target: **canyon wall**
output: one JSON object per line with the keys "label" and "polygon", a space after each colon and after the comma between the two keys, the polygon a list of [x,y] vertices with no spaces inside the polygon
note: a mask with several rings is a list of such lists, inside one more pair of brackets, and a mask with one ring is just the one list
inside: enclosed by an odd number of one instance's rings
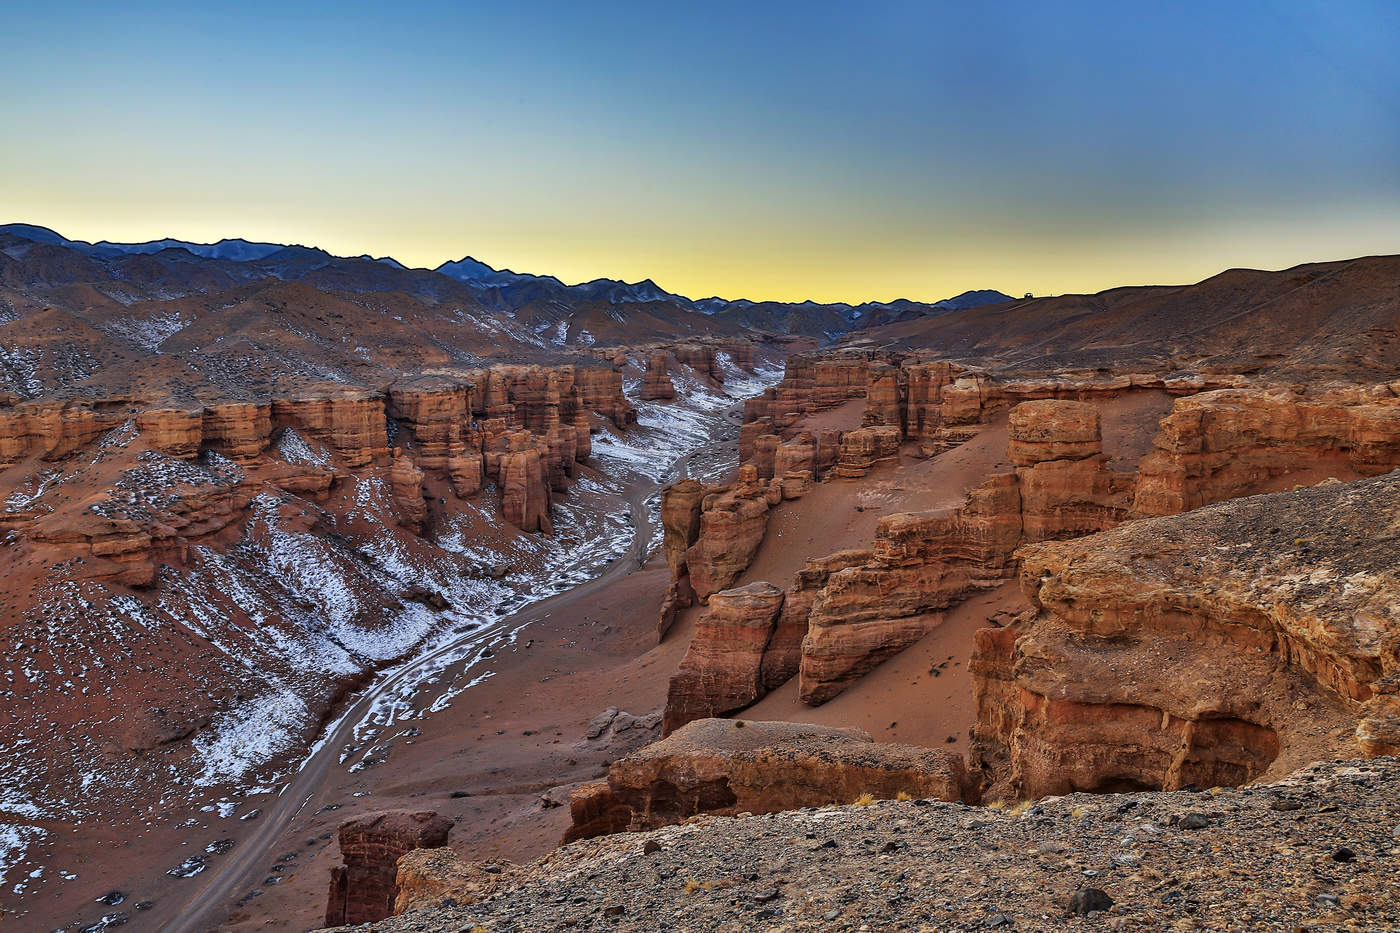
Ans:
{"label": "canyon wall", "polygon": [[1143,460],[1133,511],[1141,517],[1172,514],[1238,495],[1272,478],[1302,469],[1327,467],[1364,476],[1382,474],[1400,465],[1400,400],[1389,385],[1365,387],[1344,386],[1307,392],[1294,387],[1266,387],[1206,392],[1177,400],[1154,442],[1154,450]]}
{"label": "canyon wall", "polygon": [[1324,757],[1393,754],[1400,748],[1400,601],[1397,590],[1400,473],[1373,480],[1323,484],[1290,492],[1232,500],[1175,516],[1131,522],[1102,534],[1025,548],[1021,553],[1021,587],[1034,608],[1009,627],[979,632],[973,662],[978,708],[973,757],[997,797],[1033,797],[1077,791],[1237,784]]}

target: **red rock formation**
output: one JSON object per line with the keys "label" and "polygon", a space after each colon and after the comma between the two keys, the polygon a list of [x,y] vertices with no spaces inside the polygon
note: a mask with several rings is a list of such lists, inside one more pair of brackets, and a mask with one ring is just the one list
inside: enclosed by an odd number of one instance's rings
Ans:
{"label": "red rock formation", "polygon": [[1102,453],[1101,425],[1098,410],[1092,405],[1083,402],[1044,400],[1023,402],[1012,409],[1009,418],[1009,440],[1007,457],[1018,466],[1031,466],[1041,462],[1065,459],[1078,460]]}
{"label": "red rock formation", "polygon": [[260,455],[269,447],[272,432],[271,405],[267,403],[232,402],[209,405],[204,409],[202,428],[203,442],[206,447],[238,461],[245,461]]}
{"label": "red rock formation", "polygon": [[1030,797],[1074,791],[1236,784],[1323,757],[1393,753],[1400,744],[1400,656],[1396,506],[1400,504],[1400,473],[1373,480],[1325,484],[1287,493],[1233,500],[1176,516],[1132,522],[1106,533],[1023,549],[1021,583],[1035,610],[1006,629],[979,632],[973,664],[979,709],[973,753],[1000,797]]}
{"label": "red rock formation", "polygon": [[455,495],[465,498],[475,494],[482,485],[483,458],[480,449],[481,439],[472,432],[472,386],[467,382],[439,377],[421,377],[393,385],[388,394],[388,415],[405,425],[412,434],[419,465],[426,471],[438,472],[449,478]]}
{"label": "red rock formation", "polygon": [[1147,516],[1172,514],[1241,494],[1272,477],[1327,464],[1371,475],[1400,466],[1400,399],[1351,388],[1309,395],[1295,390],[1274,388],[1259,390],[1218,390],[1178,399],[1154,441],[1154,450],[1140,465],[1141,475],[1133,507],[1134,514]]}
{"label": "red rock formation", "polygon": [[751,373],[755,371],[755,345],[752,341],[743,339],[721,341],[719,345],[719,351],[728,355],[732,363],[740,369]]}
{"label": "red rock formation", "polygon": [[389,473],[392,498],[400,516],[400,524],[416,533],[421,532],[427,513],[427,508],[423,493],[424,472],[419,469],[412,456],[401,449],[395,449]]}
{"label": "red rock formation", "polygon": [[811,608],[819,590],[826,585],[832,573],[849,567],[863,565],[872,558],[871,551],[853,549],[806,561],[805,568],[798,573],[794,588],[786,595],[772,635],[764,652],[761,664],[761,684],[765,691],[775,689],[799,673],[802,656],[802,645],[808,631]]}
{"label": "red rock formation", "polygon": [[863,477],[878,463],[891,460],[897,457],[902,439],[900,429],[892,426],[877,426],[858,429],[844,433],[841,439],[834,474],[842,478],[851,479]]}
{"label": "red rock formation", "polygon": [[617,428],[624,429],[637,421],[637,413],[623,393],[621,373],[611,369],[580,368],[575,371],[575,383],[579,388],[582,407],[595,411],[611,420]]}
{"label": "red rock formation", "polygon": [[439,847],[445,844],[454,823],[430,811],[413,812],[398,810],[377,813],[343,823],[339,830],[339,843],[343,864],[333,869],[325,916],[326,926],[333,926],[374,922],[392,915],[399,890],[396,882],[398,858],[414,849]]}
{"label": "red rock formation", "polygon": [[354,469],[387,459],[388,450],[385,401],[382,395],[347,389],[328,396],[273,400],[271,410],[273,426],[294,428],[305,436],[323,442],[332,449],[347,467]]}
{"label": "red rock formation", "polygon": [[787,359],[784,379],[778,386],[767,389],[762,395],[745,401],[745,422],[766,418],[779,428],[790,426],[803,415],[836,407],[849,399],[864,397],[867,379],[867,367],[874,354],[847,351],[822,355],[800,354]]}
{"label": "red rock formation", "polygon": [[905,431],[908,397],[908,374],[903,368],[880,362],[871,362],[867,368],[866,407],[863,417],[862,426],[886,426],[896,428],[902,440]]}
{"label": "red rock formation", "polygon": [[1011,555],[1021,538],[1018,485],[1014,473],[993,478],[973,492],[967,504],[955,511],[893,514],[880,520],[870,561],[833,572],[814,600],[803,645],[799,690],[802,701],[815,705],[826,701],[885,659],[922,637],[942,619],[937,614],[979,588],[996,584],[1009,575]]}
{"label": "red rock formation", "polygon": [[650,352],[639,395],[642,400],[673,400],[677,395],[669,374],[668,353],[663,350]]}
{"label": "red rock formation", "polygon": [[501,457],[499,469],[503,500],[503,513],[506,520],[527,532],[540,531],[548,533],[553,529],[548,514],[551,501],[551,490],[542,454],[529,432],[515,432],[509,436],[509,448]]}
{"label": "red rock formation", "polygon": [[777,447],[774,452],[773,470],[774,476],[783,477],[789,473],[804,472],[816,477],[819,473],[817,440],[810,431],[804,431]]}
{"label": "red rock formation", "polygon": [[717,366],[716,357],[716,351],[714,346],[694,344],[684,344],[673,347],[673,352],[678,361],[691,367],[698,375],[712,380],[717,383],[723,383],[723,375]]}
{"label": "red rock formation", "polygon": [[780,436],[773,434],[762,434],[752,438],[751,454],[741,462],[753,466],[759,479],[771,479],[775,474],[775,464],[776,454],[782,440]]}
{"label": "red rock formation", "polygon": [[628,805],[615,797],[607,780],[585,784],[570,791],[570,803],[571,825],[561,842],[566,844],[577,840],[627,831],[632,819],[632,810]]}
{"label": "red rock formation", "polygon": [[578,803],[570,808],[579,817],[564,841],[615,831],[624,810],[631,814],[627,829],[641,831],[677,823],[699,813],[766,813],[834,803],[850,803],[865,794],[888,799],[903,793],[913,797],[953,801],[962,800],[969,783],[961,756],[929,749],[873,742],[865,731],[778,722],[747,722],[704,718],[688,724],[664,739],[612,763],[605,786],[591,785],[576,792]]}
{"label": "red rock formation", "polygon": [[[818,704],[832,697],[883,660],[913,643],[942,621],[940,613],[978,589],[998,583],[1015,573],[1014,551],[1021,543],[1082,534],[1106,529],[1124,520],[1132,493],[1132,477],[1108,470],[1099,442],[1082,439],[1099,435],[1099,414],[1090,406],[1068,401],[1036,401],[1013,408],[1010,444],[1026,467],[991,478],[970,493],[968,501],[957,510],[892,514],[879,520],[871,559],[831,574],[813,600],[802,655],[799,693],[804,702]],[[1073,452],[1085,459],[1041,459]],[[894,431],[888,427],[849,432],[846,438],[864,431]]]}
{"label": "red rock formation", "polygon": [[203,408],[158,408],[143,410],[136,418],[137,429],[152,449],[180,459],[194,459],[202,446],[203,430]]}
{"label": "red rock formation", "polygon": [[757,582],[711,594],[707,610],[697,621],[695,634],[677,672],[671,679],[663,722],[663,732],[668,733],[690,721],[722,714],[748,706],[764,695],[760,669],[784,599],[783,591],[767,582]]}
{"label": "red rock formation", "polygon": [[759,482],[753,466],[740,467],[738,483],[708,491],[701,503],[700,527],[695,543],[685,552],[691,586],[703,602],[712,594],[729,587],[752,560],[765,533],[769,508],[769,487]]}

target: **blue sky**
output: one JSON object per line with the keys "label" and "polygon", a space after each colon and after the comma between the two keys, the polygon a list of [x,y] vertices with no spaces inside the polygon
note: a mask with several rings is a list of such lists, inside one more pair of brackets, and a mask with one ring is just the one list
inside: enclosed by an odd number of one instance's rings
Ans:
{"label": "blue sky", "polygon": [[836,299],[936,297],[976,286],[1045,293],[1197,279],[1232,265],[1272,266],[1400,249],[1400,4],[1310,2],[1116,3],[297,4],[9,4],[0,44],[0,219],[42,223],[81,239],[246,237],[312,243],[343,253],[376,253],[427,266],[468,253],[495,265],[580,279],[649,277],[691,295]]}

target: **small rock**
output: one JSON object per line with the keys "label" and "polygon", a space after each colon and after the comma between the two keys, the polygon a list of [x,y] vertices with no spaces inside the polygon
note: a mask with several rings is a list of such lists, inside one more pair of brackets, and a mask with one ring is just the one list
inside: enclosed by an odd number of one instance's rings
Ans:
{"label": "small rock", "polygon": [[1180,818],[1177,824],[1178,828],[1189,830],[1203,829],[1210,825],[1210,821],[1204,814],[1193,812],[1186,814]]}
{"label": "small rock", "polygon": [[762,890],[753,895],[754,900],[760,902],[768,902],[776,899],[782,894],[776,887]]}
{"label": "small rock", "polygon": [[1356,857],[1355,851],[1343,846],[1335,849],[1331,854],[1332,860],[1343,863],[1353,861]]}
{"label": "small rock", "polygon": [[1317,894],[1315,899],[1318,904],[1325,906],[1338,907],[1342,903],[1338,895],[1327,893]]}
{"label": "small rock", "polygon": [[1074,893],[1069,900],[1068,907],[1070,913],[1080,916],[1086,916],[1093,912],[1100,912],[1109,910],[1114,904],[1113,899],[1103,890],[1095,888],[1084,888]]}
{"label": "small rock", "polygon": [[643,845],[643,854],[651,854],[661,851],[662,847],[659,842],[654,839],[647,839]]}
{"label": "small rock", "polygon": [[1296,800],[1285,797],[1276,797],[1270,803],[1270,809],[1277,811],[1294,811],[1300,809],[1302,805]]}

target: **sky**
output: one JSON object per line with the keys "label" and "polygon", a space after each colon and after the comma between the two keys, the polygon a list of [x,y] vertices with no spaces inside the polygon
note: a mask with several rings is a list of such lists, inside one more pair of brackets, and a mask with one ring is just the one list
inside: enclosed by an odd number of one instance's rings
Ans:
{"label": "sky", "polygon": [[1281,268],[1303,262],[1400,251],[1400,5],[1389,0],[921,3],[908,2],[502,3],[87,3],[6,1],[0,51],[0,222],[42,223],[73,239],[129,241],[169,236],[205,242],[227,237],[316,245],[342,255],[374,254],[429,268],[469,254],[494,266],[576,280],[648,278],[690,297],[844,301],[942,298],[974,287],[1040,294],[1095,291],[1115,285],[1196,281],[1228,267]]}

